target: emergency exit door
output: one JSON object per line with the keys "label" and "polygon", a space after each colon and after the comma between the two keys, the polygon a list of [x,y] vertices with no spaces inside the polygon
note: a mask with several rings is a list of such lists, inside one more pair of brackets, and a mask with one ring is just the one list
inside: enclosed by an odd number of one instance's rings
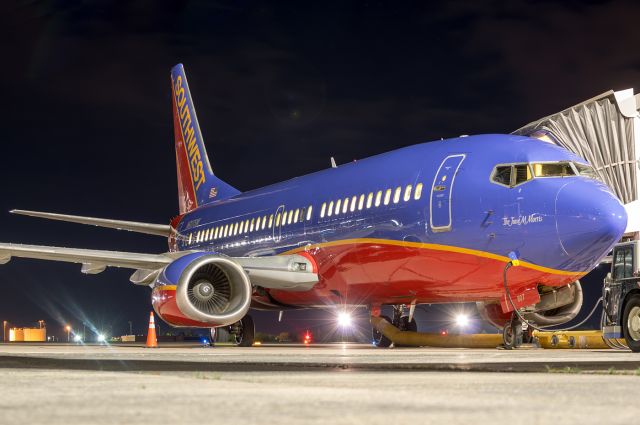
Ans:
{"label": "emergency exit door", "polygon": [[452,192],[456,175],[459,168],[465,157],[464,153],[463,154],[451,155],[444,159],[437,171],[432,185],[430,201],[430,225],[433,232],[441,232],[450,231],[452,227]]}

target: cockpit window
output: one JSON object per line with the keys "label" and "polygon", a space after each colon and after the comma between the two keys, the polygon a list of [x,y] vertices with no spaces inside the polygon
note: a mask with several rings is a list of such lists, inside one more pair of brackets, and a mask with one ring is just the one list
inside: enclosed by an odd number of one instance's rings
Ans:
{"label": "cockpit window", "polygon": [[531,169],[528,164],[520,164],[514,166],[515,172],[515,185],[518,185],[532,179]]}
{"label": "cockpit window", "polygon": [[497,183],[509,186],[511,185],[511,172],[512,166],[497,166],[493,177],[493,181]]}
{"label": "cockpit window", "polygon": [[555,163],[536,163],[532,164],[534,172],[535,177],[558,177],[571,176],[575,175],[574,170],[569,162],[559,162]]}
{"label": "cockpit window", "polygon": [[595,179],[599,179],[593,167],[590,166],[585,164],[575,163],[574,164],[574,165],[579,175],[582,176]]}
{"label": "cockpit window", "polygon": [[510,187],[514,187],[526,182],[535,178],[576,176],[578,175],[595,179],[599,179],[594,169],[589,165],[566,161],[560,161],[556,162],[532,163],[507,164],[497,165],[494,169],[491,178],[492,182]]}

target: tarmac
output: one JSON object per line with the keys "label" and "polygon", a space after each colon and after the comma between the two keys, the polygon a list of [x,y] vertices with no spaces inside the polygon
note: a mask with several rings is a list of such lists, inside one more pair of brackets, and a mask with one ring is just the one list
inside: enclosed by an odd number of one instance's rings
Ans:
{"label": "tarmac", "polygon": [[410,348],[377,349],[367,345],[345,344],[266,346],[245,348],[226,346],[207,347],[183,344],[165,344],[156,350],[130,345],[0,344],[0,424],[188,424],[192,423],[241,424],[380,424],[401,421],[425,423],[594,424],[630,423],[639,417],[640,355],[625,351],[603,350],[549,350],[526,348],[511,351],[501,350]]}

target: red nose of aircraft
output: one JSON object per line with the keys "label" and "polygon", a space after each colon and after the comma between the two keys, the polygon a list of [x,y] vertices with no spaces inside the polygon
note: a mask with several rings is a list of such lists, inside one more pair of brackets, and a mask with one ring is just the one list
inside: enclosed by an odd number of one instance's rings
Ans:
{"label": "red nose of aircraft", "polygon": [[555,203],[557,234],[564,253],[568,256],[565,266],[580,270],[592,268],[611,248],[621,237],[625,230],[627,222],[627,215],[623,205],[605,185],[594,180],[578,179],[572,179],[559,189]]}

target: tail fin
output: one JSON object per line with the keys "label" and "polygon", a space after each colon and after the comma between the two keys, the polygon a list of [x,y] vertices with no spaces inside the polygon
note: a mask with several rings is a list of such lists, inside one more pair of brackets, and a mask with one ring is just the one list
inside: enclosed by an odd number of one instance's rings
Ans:
{"label": "tail fin", "polygon": [[195,110],[189,90],[183,64],[178,64],[171,69],[174,130],[180,213],[188,212],[204,204],[237,195],[241,192],[214,176],[209,162],[200,130]]}

